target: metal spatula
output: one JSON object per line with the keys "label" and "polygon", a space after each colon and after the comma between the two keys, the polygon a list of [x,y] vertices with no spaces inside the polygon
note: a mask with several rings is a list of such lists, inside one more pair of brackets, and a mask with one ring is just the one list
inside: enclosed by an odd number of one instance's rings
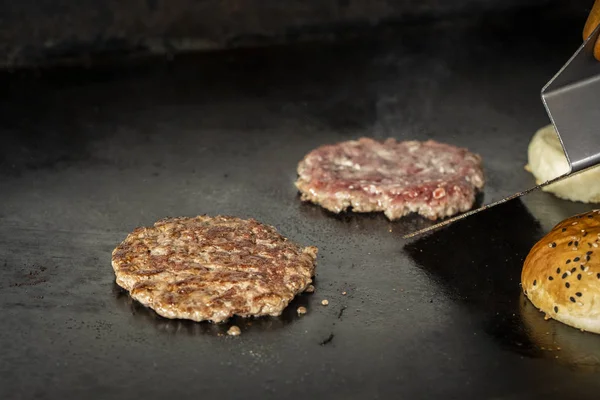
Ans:
{"label": "metal spatula", "polygon": [[[594,48],[597,43],[600,31],[600,25],[598,25],[571,58],[543,88],[541,92],[541,97],[547,112],[556,130],[571,169],[567,173],[522,192],[517,193],[501,200],[446,220],[440,223],[404,236],[404,238],[410,238],[426,232],[431,231],[531,192],[540,188],[556,182],[583,171],[600,163],[600,95],[600,62],[594,57]],[[600,10],[600,1],[596,1],[595,10]]]}

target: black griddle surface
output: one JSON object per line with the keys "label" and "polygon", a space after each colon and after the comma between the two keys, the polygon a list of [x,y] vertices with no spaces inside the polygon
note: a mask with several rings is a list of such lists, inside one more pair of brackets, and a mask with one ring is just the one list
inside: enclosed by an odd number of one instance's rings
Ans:
{"label": "black griddle surface", "polygon": [[[599,392],[600,338],[546,320],[522,297],[519,286],[521,263],[532,245],[559,220],[592,207],[563,201],[541,192],[503,205],[432,234],[406,243],[400,236],[425,224],[417,217],[392,224],[381,215],[334,215],[300,201],[293,185],[296,164],[306,152],[321,144],[365,136],[440,140],[468,147],[484,156],[488,181],[482,201],[486,203],[535,184],[524,169],[527,144],[535,130],[548,123],[538,91],[577,46],[585,15],[551,18],[535,10],[529,14],[481,17],[426,28],[382,29],[366,37],[341,43],[225,52],[86,69],[74,68],[2,74],[0,105],[0,398],[141,398],[487,398],[502,399],[559,398],[596,398]],[[191,216],[204,213],[252,217],[275,226],[295,242],[319,246],[316,293],[299,296],[282,317],[235,322],[244,333],[235,338],[222,335],[230,324],[219,326],[164,319],[131,301],[114,283],[110,251],[133,229],[167,216]],[[299,318],[294,311],[303,304],[309,313]]]}

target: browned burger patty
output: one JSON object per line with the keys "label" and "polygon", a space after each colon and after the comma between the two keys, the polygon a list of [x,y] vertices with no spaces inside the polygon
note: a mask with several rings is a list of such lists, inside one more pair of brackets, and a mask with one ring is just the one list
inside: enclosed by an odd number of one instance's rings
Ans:
{"label": "browned burger patty", "polygon": [[295,295],[305,290],[312,283],[318,248],[310,246],[303,248],[289,241],[278,233],[274,227],[262,224],[252,219],[246,220],[233,217],[219,216],[215,217],[200,216],[193,218],[170,218],[159,221],[152,227],[136,228],[112,253],[112,263],[118,285],[129,291],[134,299],[151,308],[163,317],[221,322],[235,315],[246,317],[267,315],[278,316]]}
{"label": "browned burger patty", "polygon": [[473,206],[477,192],[485,185],[481,157],[465,149],[429,140],[424,142],[389,139],[382,142],[366,138],[330,145],[324,145],[308,153],[299,164],[296,185],[303,201],[311,201],[337,214],[349,208],[356,212],[383,211],[390,220],[395,220],[413,212],[433,220],[469,210]]}

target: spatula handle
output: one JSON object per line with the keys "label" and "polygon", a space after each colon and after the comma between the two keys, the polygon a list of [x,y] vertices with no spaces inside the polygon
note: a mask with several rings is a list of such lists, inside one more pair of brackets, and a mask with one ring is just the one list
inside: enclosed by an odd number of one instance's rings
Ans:
{"label": "spatula handle", "polygon": [[[583,39],[586,40],[591,35],[594,30],[600,23],[600,0],[595,0],[595,2],[585,24],[583,31]],[[594,47],[594,57],[600,61],[600,40],[598,40]]]}

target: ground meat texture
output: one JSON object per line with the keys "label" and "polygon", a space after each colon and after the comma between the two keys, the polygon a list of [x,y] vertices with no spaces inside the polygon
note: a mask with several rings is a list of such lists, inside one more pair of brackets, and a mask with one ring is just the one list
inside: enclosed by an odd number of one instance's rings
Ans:
{"label": "ground meat texture", "polygon": [[160,315],[167,318],[178,318],[202,321],[222,322],[236,314],[243,317],[268,315],[278,316],[296,294],[302,292],[311,284],[316,262],[317,248],[311,246],[303,248],[289,241],[277,232],[275,228],[255,221],[223,216],[212,217],[199,216],[194,218],[171,218],[162,220],[149,227],[136,228],[112,253],[112,262],[117,284],[127,290],[134,299],[156,311]]}
{"label": "ground meat texture", "polygon": [[473,208],[477,192],[484,186],[484,176],[481,157],[465,149],[429,140],[424,142],[389,139],[382,142],[366,138],[331,145],[324,145],[308,153],[299,164],[296,185],[303,201],[310,201],[336,213],[351,209],[356,212],[366,212],[383,211],[390,220],[395,220],[414,212],[432,220],[450,216]]}

